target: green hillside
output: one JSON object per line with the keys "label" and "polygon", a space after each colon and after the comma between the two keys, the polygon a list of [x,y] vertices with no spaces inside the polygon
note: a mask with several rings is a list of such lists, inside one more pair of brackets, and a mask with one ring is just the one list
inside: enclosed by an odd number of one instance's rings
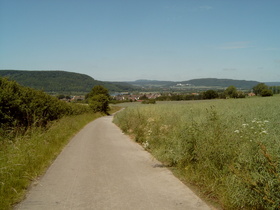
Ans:
{"label": "green hillside", "polygon": [[134,90],[133,86],[125,83],[117,82],[115,83],[98,81],[87,75],[83,74],[63,71],[35,71],[13,70],[0,70],[0,76],[4,77],[8,77],[10,80],[14,80],[23,86],[27,86],[36,89],[42,90],[49,93],[56,94],[86,94],[91,90],[93,86],[98,85],[103,85],[112,92],[119,91],[125,91]]}

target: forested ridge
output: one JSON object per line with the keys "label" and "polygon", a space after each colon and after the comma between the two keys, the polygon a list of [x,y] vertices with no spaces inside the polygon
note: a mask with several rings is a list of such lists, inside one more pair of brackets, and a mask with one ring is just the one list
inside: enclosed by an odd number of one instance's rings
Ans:
{"label": "forested ridge", "polygon": [[107,88],[110,92],[119,91],[123,91],[134,90],[133,86],[125,83],[119,82],[105,82],[93,79],[93,78],[87,75],[78,73],[63,71],[42,71],[8,70],[0,70],[0,77],[6,77],[10,79],[15,81],[24,86],[33,88],[38,90],[42,90],[49,93],[58,94],[84,94],[89,93],[92,87],[97,85],[101,85]]}

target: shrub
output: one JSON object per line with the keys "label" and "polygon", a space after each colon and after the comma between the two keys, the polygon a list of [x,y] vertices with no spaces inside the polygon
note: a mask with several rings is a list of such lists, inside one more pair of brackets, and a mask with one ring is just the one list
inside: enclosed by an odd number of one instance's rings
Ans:
{"label": "shrub", "polygon": [[107,114],[109,110],[109,101],[110,99],[109,94],[107,89],[102,86],[98,85],[96,86],[94,86],[91,91],[86,97],[89,103],[89,105],[94,112],[102,112]]}
{"label": "shrub", "polygon": [[262,90],[260,94],[262,97],[273,96],[273,94],[272,90],[267,89],[263,89],[265,90]]}
{"label": "shrub", "polygon": [[82,113],[88,112],[89,110],[86,106],[82,105],[73,105],[59,100],[55,97],[50,96],[42,91],[35,90],[27,87],[24,87],[15,82],[4,78],[0,78],[0,123],[2,135],[6,132],[14,131],[18,132],[19,131],[21,132],[26,130],[32,126],[45,126],[51,121],[59,119],[64,116],[73,114]]}

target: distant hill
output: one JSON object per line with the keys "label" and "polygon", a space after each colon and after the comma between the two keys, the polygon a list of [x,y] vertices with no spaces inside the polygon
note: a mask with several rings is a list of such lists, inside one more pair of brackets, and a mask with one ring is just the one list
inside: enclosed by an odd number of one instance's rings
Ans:
{"label": "distant hill", "polygon": [[64,71],[35,71],[13,70],[0,70],[0,76],[4,77],[8,77],[10,79],[15,81],[24,86],[30,87],[35,89],[39,89],[49,93],[58,94],[85,94],[89,92],[95,85],[102,85],[112,92],[121,91],[130,91],[135,89],[133,86],[126,83],[118,82],[105,82],[96,80],[89,76],[84,74],[70,72]]}
{"label": "distant hill", "polygon": [[138,86],[171,86],[177,83],[173,81],[166,81],[150,80],[135,80],[137,81],[127,82],[127,83]]}
{"label": "distant hill", "polygon": [[235,80],[229,79],[223,79],[209,78],[205,78],[203,79],[194,79],[186,81],[180,81],[176,82],[168,81],[146,80],[139,80],[132,82],[127,82],[130,84],[145,87],[160,87],[158,86],[165,87],[165,88],[178,85],[178,84],[192,87],[196,86],[197,87],[219,87],[224,88],[232,85],[240,89],[250,89],[259,83],[258,81]]}
{"label": "distant hill", "polygon": [[280,82],[265,82],[266,85],[271,86],[280,86]]}
{"label": "distant hill", "polygon": [[226,79],[207,78],[203,79],[195,79],[184,82],[181,83],[185,83],[197,86],[215,86],[222,87],[235,86],[236,88],[245,89],[249,89],[261,82],[255,81],[240,80]]}

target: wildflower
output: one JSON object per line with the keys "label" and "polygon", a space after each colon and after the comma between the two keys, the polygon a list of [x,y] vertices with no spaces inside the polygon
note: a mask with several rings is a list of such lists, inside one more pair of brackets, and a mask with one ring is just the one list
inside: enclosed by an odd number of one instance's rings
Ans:
{"label": "wildflower", "polygon": [[240,131],[238,130],[233,131],[236,133],[240,133]]}
{"label": "wildflower", "polygon": [[145,149],[149,147],[149,142],[147,141],[145,142],[142,143],[142,144]]}
{"label": "wildflower", "polygon": [[248,126],[248,124],[242,124],[243,128],[244,127]]}
{"label": "wildflower", "polygon": [[268,120],[264,120],[264,123],[268,123],[269,121]]}

